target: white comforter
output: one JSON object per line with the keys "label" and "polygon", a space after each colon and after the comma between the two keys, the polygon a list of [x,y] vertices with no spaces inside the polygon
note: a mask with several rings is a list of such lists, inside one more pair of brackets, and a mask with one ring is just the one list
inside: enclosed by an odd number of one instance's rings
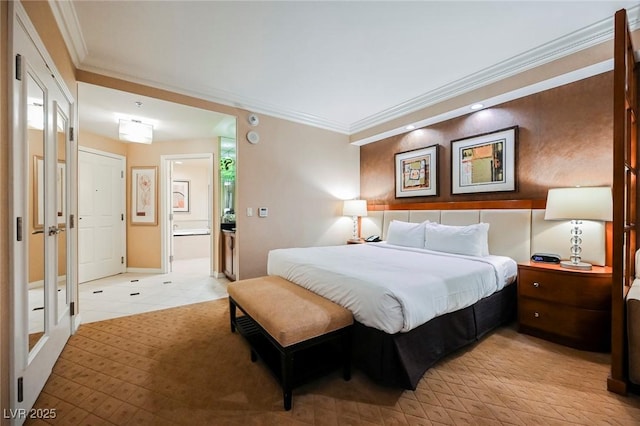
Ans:
{"label": "white comforter", "polygon": [[351,311],[355,319],[364,325],[376,328],[388,333],[406,332],[440,315],[467,307],[514,281],[517,274],[517,263],[509,258],[500,256],[472,257],[378,243],[323,247],[278,249],[270,251],[268,257],[268,274],[280,276],[335,302]]}

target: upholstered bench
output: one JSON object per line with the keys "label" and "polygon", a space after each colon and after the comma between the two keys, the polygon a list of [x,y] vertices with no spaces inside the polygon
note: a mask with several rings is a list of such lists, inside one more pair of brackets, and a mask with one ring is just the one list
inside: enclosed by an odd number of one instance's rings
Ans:
{"label": "upholstered bench", "polygon": [[[251,347],[251,360],[255,362],[260,357],[270,368],[282,385],[285,410],[290,410],[292,403],[292,389],[303,381],[306,371],[299,371],[308,367],[303,364],[305,357],[311,357],[315,351],[319,359],[309,364],[315,364],[327,358],[320,352],[332,347],[335,356],[342,364],[344,380],[350,380],[351,334],[353,317],[350,311],[306,289],[277,276],[266,276],[229,283],[228,287],[231,331],[239,331],[247,340]],[[237,316],[236,308],[240,309],[245,315]]]}

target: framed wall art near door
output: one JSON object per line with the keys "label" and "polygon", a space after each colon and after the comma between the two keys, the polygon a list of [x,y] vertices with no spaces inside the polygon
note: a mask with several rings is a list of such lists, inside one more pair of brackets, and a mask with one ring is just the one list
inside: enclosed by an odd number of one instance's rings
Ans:
{"label": "framed wall art near door", "polygon": [[172,208],[174,212],[190,212],[190,180],[173,180],[172,185]]}
{"label": "framed wall art near door", "polygon": [[515,126],[493,132],[462,139],[451,141],[452,194],[460,194],[505,191],[514,191],[516,187],[515,153],[519,127]]}
{"label": "framed wall art near door", "polygon": [[157,167],[153,166],[145,167],[132,167],[131,172],[131,225],[157,225],[158,221],[157,212]]}
{"label": "framed wall art near door", "polygon": [[437,168],[438,160],[438,152],[439,144],[427,147],[395,154],[395,184],[396,198],[403,197],[432,196],[438,196],[438,190]]}

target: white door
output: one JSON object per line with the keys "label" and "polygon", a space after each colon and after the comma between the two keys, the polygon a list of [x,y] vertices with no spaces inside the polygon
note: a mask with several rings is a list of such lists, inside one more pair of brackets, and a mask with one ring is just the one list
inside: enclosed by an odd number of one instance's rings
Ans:
{"label": "white door", "polygon": [[84,282],[125,272],[125,194],[125,181],[124,177],[125,161],[123,157],[112,156],[105,153],[91,152],[81,149],[79,153],[78,187],[79,195],[79,282]]}
{"label": "white door", "polygon": [[[73,99],[19,2],[11,2],[11,15],[13,20],[12,51],[15,65],[12,71],[12,131],[11,208],[14,225],[11,232],[13,272],[11,276],[13,304],[11,332],[13,347],[11,362],[11,408],[19,413],[32,407],[47,379],[72,330],[71,313],[75,278],[73,265],[75,232],[72,219],[74,195],[70,177],[75,176],[74,163],[75,149],[70,137],[72,125]],[[10,420],[15,424],[22,424],[25,416],[17,415]]]}

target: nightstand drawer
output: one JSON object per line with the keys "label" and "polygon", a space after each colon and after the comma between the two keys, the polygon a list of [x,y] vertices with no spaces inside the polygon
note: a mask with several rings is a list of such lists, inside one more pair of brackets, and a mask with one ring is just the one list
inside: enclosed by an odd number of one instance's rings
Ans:
{"label": "nightstand drawer", "polygon": [[598,275],[578,275],[573,272],[541,270],[532,270],[520,268],[518,279],[518,288],[519,296],[525,297],[593,310],[610,310],[611,296],[610,277]]}
{"label": "nightstand drawer", "polygon": [[518,300],[518,315],[520,331],[539,336],[565,344],[587,350],[607,350],[610,344],[611,317],[609,311],[583,309],[567,306],[560,307],[556,304],[544,301],[523,297]]}

